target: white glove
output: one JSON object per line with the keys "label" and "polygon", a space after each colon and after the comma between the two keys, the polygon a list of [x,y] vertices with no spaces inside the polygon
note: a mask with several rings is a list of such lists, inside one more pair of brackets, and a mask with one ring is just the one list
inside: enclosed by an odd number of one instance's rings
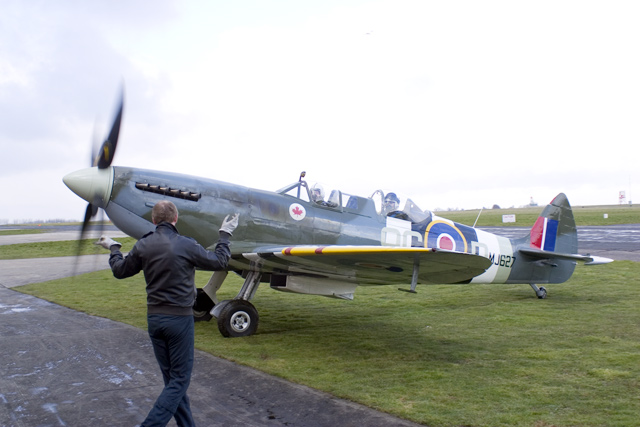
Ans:
{"label": "white glove", "polygon": [[117,246],[119,250],[120,249],[122,245],[118,242],[105,235],[102,235],[98,241],[93,244],[101,246],[104,248],[108,250],[113,246]]}
{"label": "white glove", "polygon": [[236,213],[231,216],[231,219],[229,215],[228,214],[225,218],[220,228],[221,233],[222,232],[226,232],[231,236],[238,225],[239,219],[239,213]]}

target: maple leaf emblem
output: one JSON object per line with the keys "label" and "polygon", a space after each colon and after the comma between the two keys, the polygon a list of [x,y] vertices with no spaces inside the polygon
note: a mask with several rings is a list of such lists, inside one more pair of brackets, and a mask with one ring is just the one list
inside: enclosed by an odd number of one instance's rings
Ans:
{"label": "maple leaf emblem", "polygon": [[305,208],[299,204],[297,203],[293,203],[295,204],[290,205],[289,211],[290,217],[296,221],[301,221],[305,218],[306,214]]}

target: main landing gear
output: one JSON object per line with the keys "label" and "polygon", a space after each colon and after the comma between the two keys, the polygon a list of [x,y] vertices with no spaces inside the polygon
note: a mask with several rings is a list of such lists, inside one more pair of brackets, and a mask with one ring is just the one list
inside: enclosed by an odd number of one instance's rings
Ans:
{"label": "main landing gear", "polygon": [[198,321],[207,320],[216,317],[220,333],[225,337],[242,337],[254,334],[257,330],[259,318],[257,310],[249,301],[254,296],[260,282],[261,276],[260,271],[249,271],[244,283],[237,296],[232,300],[226,300],[218,302],[216,295],[217,291],[226,277],[227,272],[215,272],[205,287],[199,290],[194,310],[194,320]]}
{"label": "main landing gear", "polygon": [[545,287],[539,287],[535,284],[530,284],[530,285],[535,292],[538,298],[541,299],[545,299],[547,296],[547,291]]}
{"label": "main landing gear", "polygon": [[254,306],[248,301],[237,299],[224,301],[221,304],[222,307],[219,314],[217,314],[218,326],[220,333],[225,337],[242,337],[251,335],[256,332],[259,318],[258,313]]}

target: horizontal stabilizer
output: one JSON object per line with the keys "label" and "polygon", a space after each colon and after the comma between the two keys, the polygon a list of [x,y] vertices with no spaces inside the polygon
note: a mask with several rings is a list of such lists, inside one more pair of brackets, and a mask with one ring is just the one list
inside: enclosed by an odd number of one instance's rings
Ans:
{"label": "horizontal stabilizer", "polygon": [[596,256],[589,256],[594,260],[590,262],[586,262],[585,265],[598,265],[610,263],[614,261],[614,260],[609,258]]}
{"label": "horizontal stabilizer", "polygon": [[614,260],[608,258],[595,256],[575,254],[568,254],[536,249],[530,249],[522,248],[518,251],[525,255],[541,259],[558,259],[582,262],[586,265],[596,265],[609,263]]}

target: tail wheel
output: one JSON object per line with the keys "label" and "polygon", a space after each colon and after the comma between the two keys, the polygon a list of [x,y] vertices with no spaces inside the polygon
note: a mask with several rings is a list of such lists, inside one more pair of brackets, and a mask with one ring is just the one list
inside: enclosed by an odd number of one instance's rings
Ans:
{"label": "tail wheel", "polygon": [[539,288],[540,292],[537,295],[539,299],[546,299],[547,295],[547,291],[545,287],[541,287]]}
{"label": "tail wheel", "polygon": [[256,309],[250,302],[243,300],[230,300],[222,309],[218,318],[218,327],[221,334],[225,337],[240,337],[249,336],[255,333],[257,329],[259,317]]}
{"label": "tail wheel", "polygon": [[530,285],[531,287],[534,291],[539,299],[545,299],[547,296],[547,292],[546,288],[541,286],[541,287],[538,288],[536,284],[531,283]]}

